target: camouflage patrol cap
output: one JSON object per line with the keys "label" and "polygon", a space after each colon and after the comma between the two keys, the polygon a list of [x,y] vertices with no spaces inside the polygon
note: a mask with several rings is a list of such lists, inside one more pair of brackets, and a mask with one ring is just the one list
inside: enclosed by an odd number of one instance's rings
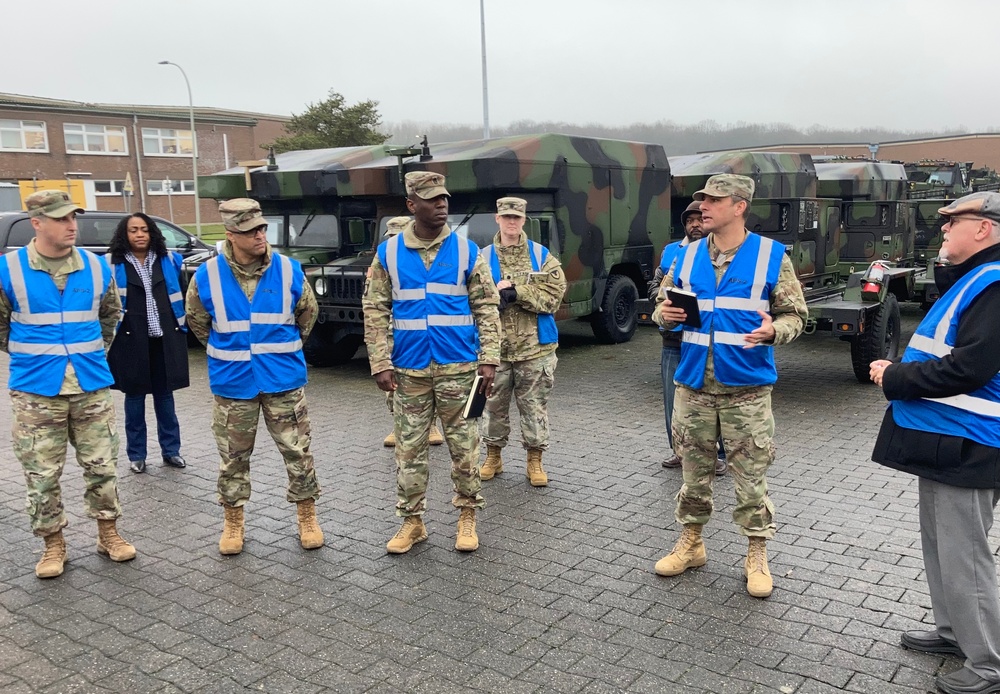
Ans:
{"label": "camouflage patrol cap", "polygon": [[65,217],[71,213],[84,213],[84,210],[74,203],[68,193],[58,190],[40,190],[27,197],[25,201],[26,209],[30,217],[46,216],[51,218],[58,219]]}
{"label": "camouflage patrol cap", "polygon": [[526,217],[526,210],[527,202],[523,199],[515,197],[504,197],[497,200],[497,214],[502,215],[513,215],[522,217]]}
{"label": "camouflage patrol cap", "polygon": [[429,199],[444,195],[451,196],[445,187],[445,176],[441,174],[428,171],[416,171],[405,174],[405,185],[407,196],[415,195],[423,199]]}
{"label": "camouflage patrol cap", "polygon": [[1000,224],[1000,193],[992,192],[978,192],[956,199],[945,207],[938,209],[938,214],[949,217],[966,214],[979,216]]}
{"label": "camouflage patrol cap", "polygon": [[694,193],[693,197],[695,201],[702,201],[705,196],[720,197],[738,197],[748,202],[752,201],[755,188],[754,180],[749,177],[735,174],[717,174],[710,177],[702,189]]}
{"label": "camouflage patrol cap", "polygon": [[684,211],[681,216],[681,223],[684,224],[689,216],[693,214],[701,215],[700,202],[696,200],[691,203],[688,206]]}
{"label": "camouflage patrol cap", "polygon": [[219,210],[224,226],[228,231],[245,232],[250,231],[267,223],[263,216],[258,202],[248,198],[235,198],[220,203]]}
{"label": "camouflage patrol cap", "polygon": [[400,233],[405,230],[410,221],[410,217],[404,216],[398,216],[390,219],[387,223],[387,227],[383,237],[388,238]]}

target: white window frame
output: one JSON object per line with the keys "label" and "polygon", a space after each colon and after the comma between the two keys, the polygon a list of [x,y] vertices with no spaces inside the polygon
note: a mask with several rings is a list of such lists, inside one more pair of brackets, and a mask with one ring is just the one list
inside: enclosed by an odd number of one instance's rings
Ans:
{"label": "white window frame", "polygon": [[[178,180],[170,179],[172,192],[169,194],[174,196],[179,195],[192,195],[196,192],[193,180]],[[160,196],[169,195],[163,188],[162,184],[164,179],[146,179],[147,195]],[[180,188],[176,188],[179,184]]]}
{"label": "white window frame", "polygon": [[[70,123],[63,123],[64,141],[67,154],[82,155],[115,156],[128,156],[128,138],[125,126],[113,126],[98,124]],[[120,135],[125,148],[123,152],[109,151],[108,129],[120,131]],[[81,150],[71,150],[66,136],[71,133],[82,136],[85,149]],[[89,139],[103,139],[104,151],[92,151],[88,149]],[[99,128],[103,129],[102,133],[87,132],[87,128]]]}
{"label": "white window frame", "polygon": [[[14,131],[14,128],[4,125],[7,123],[17,123],[21,141],[22,147],[18,148],[7,148],[2,145],[2,137],[0,137],[0,151],[5,152],[49,153],[49,144],[47,136],[47,129],[45,121],[29,121],[9,119],[0,119],[0,130],[8,132]],[[28,132],[33,133],[41,133],[44,145],[44,148],[30,148],[26,147],[26,136]]]}
{"label": "white window frame", "polygon": [[[151,128],[143,127],[141,130],[141,135],[143,151],[143,155],[149,157],[161,157],[192,158],[192,152],[180,153],[163,152],[165,140],[176,140],[178,149],[184,133],[191,135],[190,129],[162,128]],[[157,139],[158,151],[151,152],[147,150],[146,145],[147,139]],[[191,137],[192,149],[194,146],[194,141]],[[171,136],[164,133],[175,133]]]}
{"label": "white window frame", "polygon": [[[121,196],[123,193],[123,189],[125,184],[125,180],[94,180],[95,188],[95,196]],[[97,184],[101,184],[106,183],[110,184],[111,192],[104,192],[97,189]]]}

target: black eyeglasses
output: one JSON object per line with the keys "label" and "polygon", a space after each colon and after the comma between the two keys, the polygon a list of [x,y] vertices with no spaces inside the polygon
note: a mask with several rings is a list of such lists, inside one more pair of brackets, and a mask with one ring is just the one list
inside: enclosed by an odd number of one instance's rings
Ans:
{"label": "black eyeglasses", "polygon": [[266,224],[259,226],[247,231],[241,231],[229,230],[229,233],[239,236],[251,236],[260,233],[266,234],[268,227]]}

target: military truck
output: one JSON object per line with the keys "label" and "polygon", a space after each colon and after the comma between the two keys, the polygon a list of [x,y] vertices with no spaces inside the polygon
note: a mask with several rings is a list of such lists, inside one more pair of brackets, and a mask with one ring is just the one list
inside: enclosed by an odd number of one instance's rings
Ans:
{"label": "military truck", "polygon": [[[867,384],[869,362],[898,355],[900,318],[898,301],[910,298],[914,288],[913,219],[905,200],[906,176],[901,166],[858,161],[832,161],[817,164],[809,154],[754,152],[723,152],[671,158],[673,209],[682,211],[694,193],[715,173],[735,173],[750,176],[756,183],[755,197],[748,213],[747,228],[784,244],[801,283],[810,311],[805,332],[828,331],[851,344],[852,369],[859,381]],[[876,260],[885,267],[877,284],[861,282]],[[679,219],[676,219],[674,238],[681,238]]]}
{"label": "military truck", "polygon": [[[311,365],[334,365],[352,358],[363,338],[361,302],[365,274],[388,218],[405,213],[403,174],[417,169],[444,173],[451,196],[449,225],[481,246],[491,243],[496,230],[495,200],[511,194],[528,200],[528,236],[557,254],[567,274],[568,290],[556,319],[588,319],[598,340],[610,343],[629,341],[637,326],[638,287],[645,287],[668,240],[670,225],[670,167],[660,145],[547,134],[396,148],[388,145],[292,152],[276,156],[272,165],[249,169],[234,168],[199,179],[199,195],[221,200],[245,196],[259,200],[269,223],[268,235],[279,249],[291,249],[303,263],[320,303],[320,319],[304,351]],[[313,252],[310,240],[323,244]]]}
{"label": "military truck", "polygon": [[[968,184],[939,189],[940,195],[929,199],[923,190],[917,187],[911,177],[909,198],[916,224],[915,253],[917,264],[927,269],[916,281],[916,292],[923,309],[927,310],[940,295],[934,280],[934,272],[943,237],[941,228],[942,221],[936,210],[949,204],[951,200],[971,192],[989,191],[1000,192],[1000,174],[988,167],[973,169],[973,162],[958,164],[954,162],[937,162],[943,166],[945,174],[950,174],[953,180],[959,180],[955,173],[955,166],[968,173],[964,176]],[[922,162],[906,165],[909,175],[912,169],[923,173],[935,170],[932,164]],[[938,180],[942,180],[940,173],[933,173]]]}
{"label": "military truck", "polygon": [[909,199],[953,199],[972,192],[971,176],[972,162],[958,162],[946,160],[935,160],[926,159],[915,162],[910,162],[903,164],[908,178]]}

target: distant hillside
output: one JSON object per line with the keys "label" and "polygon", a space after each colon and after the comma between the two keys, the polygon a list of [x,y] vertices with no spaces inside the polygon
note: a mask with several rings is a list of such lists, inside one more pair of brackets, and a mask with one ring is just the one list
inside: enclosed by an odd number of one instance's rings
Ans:
{"label": "distant hillside", "polygon": [[[728,124],[706,121],[693,125],[682,125],[667,121],[613,127],[596,124],[583,125],[558,122],[517,121],[508,126],[491,128],[491,137],[550,132],[656,143],[661,144],[670,156],[694,153],[707,150],[738,149],[785,143],[841,143],[878,142],[964,134],[970,132],[965,127],[936,131],[906,131],[881,128],[867,128],[844,130],[815,126],[803,130],[784,123],[754,124],[742,123]],[[482,126],[459,124],[427,124],[406,121],[383,124],[380,129],[391,134],[390,143],[413,144],[425,133],[431,143],[482,138]],[[991,127],[984,132],[1000,132],[1000,127]]]}

